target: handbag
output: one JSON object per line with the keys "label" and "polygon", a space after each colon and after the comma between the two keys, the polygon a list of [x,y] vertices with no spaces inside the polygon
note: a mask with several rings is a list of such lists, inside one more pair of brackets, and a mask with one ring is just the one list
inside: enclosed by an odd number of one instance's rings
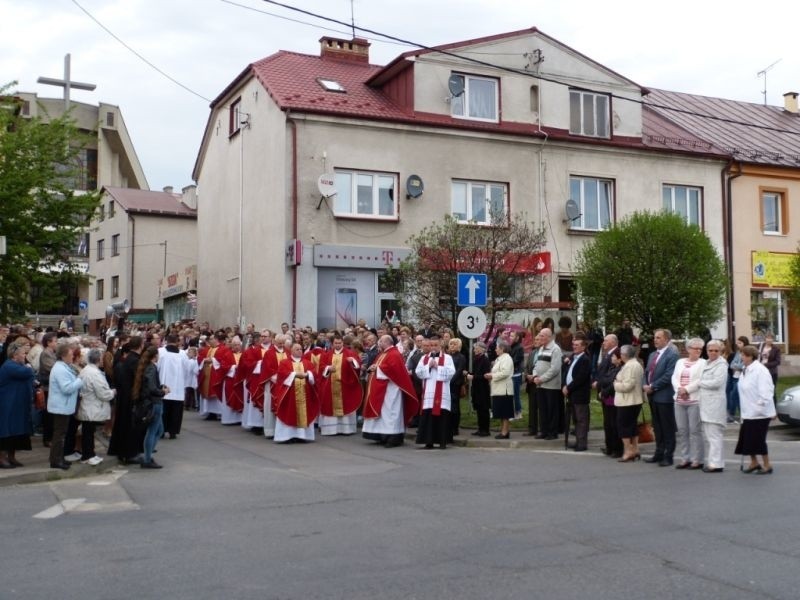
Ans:
{"label": "handbag", "polygon": [[40,387],[36,387],[34,395],[34,408],[38,411],[42,411],[46,409],[46,402],[44,389]]}
{"label": "handbag", "polygon": [[134,424],[143,425],[148,425],[154,420],[155,416],[154,403],[138,403],[134,408]]}
{"label": "handbag", "polygon": [[637,424],[638,434],[638,439],[639,443],[650,443],[654,441],[654,435],[653,430],[651,424],[646,421],[644,414],[644,410],[641,411],[642,422]]}

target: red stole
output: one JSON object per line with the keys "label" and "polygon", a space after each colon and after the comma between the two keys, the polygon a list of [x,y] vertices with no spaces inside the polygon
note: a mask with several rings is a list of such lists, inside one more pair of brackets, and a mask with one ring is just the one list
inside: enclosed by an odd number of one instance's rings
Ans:
{"label": "red stole", "polygon": [[[442,391],[444,382],[441,380],[437,380],[435,385],[433,409],[432,410],[432,415],[437,416],[441,415]],[[445,361],[444,352],[440,352],[438,359],[438,366],[442,367]],[[430,354],[427,354],[423,360],[423,364],[427,366],[430,358]],[[430,380],[426,378],[425,383],[426,391]]]}

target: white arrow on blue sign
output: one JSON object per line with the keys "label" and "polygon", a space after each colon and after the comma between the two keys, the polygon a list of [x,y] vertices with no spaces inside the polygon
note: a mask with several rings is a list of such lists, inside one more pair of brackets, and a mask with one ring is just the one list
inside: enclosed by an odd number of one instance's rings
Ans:
{"label": "white arrow on blue sign", "polygon": [[487,294],[488,280],[486,274],[474,273],[457,273],[457,304],[460,306],[486,306],[487,302]]}

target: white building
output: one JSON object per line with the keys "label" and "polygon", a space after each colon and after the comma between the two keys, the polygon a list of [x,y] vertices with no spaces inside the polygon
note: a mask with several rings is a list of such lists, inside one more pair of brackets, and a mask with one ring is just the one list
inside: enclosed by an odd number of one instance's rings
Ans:
{"label": "white building", "polygon": [[[546,226],[551,270],[547,274],[545,306],[562,309],[573,304],[571,280],[573,256],[593,234],[636,209],[660,210],[668,196],[677,211],[687,193],[698,200],[685,217],[700,224],[720,250],[722,246],[721,177],[725,155],[641,104],[648,90],[533,28],[404,54],[384,67],[368,64],[368,41],[322,38],[319,56],[282,51],[249,65],[214,100],[194,170],[199,192],[198,318],[222,325],[244,320],[271,327],[283,321],[328,328],[344,317],[376,323],[392,304],[393,291],[384,287],[381,275],[408,252],[404,245],[409,236],[449,213],[486,227],[487,206],[502,206],[507,214],[523,212]],[[323,198],[317,183],[324,174],[337,194]],[[580,216],[571,221],[566,218],[565,205],[574,199]],[[425,191],[417,197],[407,187],[421,181]],[[474,61],[491,57],[491,66]]]}

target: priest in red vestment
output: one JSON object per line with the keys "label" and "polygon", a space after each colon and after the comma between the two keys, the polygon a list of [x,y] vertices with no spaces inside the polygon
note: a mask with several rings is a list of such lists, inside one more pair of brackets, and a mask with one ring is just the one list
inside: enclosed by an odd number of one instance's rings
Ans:
{"label": "priest in red vestment", "polygon": [[276,427],[276,406],[274,394],[278,383],[277,374],[280,363],[291,356],[292,337],[289,335],[279,334],[274,337],[274,342],[271,347],[265,354],[261,364],[261,370],[263,380],[264,406],[263,412],[264,418],[263,435],[269,439],[273,439]]}
{"label": "priest in red vestment", "polygon": [[238,370],[238,376],[244,379],[243,396],[242,427],[258,434],[262,433],[264,417],[263,412],[263,390],[260,386],[261,364],[263,357],[270,345],[270,339],[268,330],[265,338],[261,332],[255,331],[251,334],[252,345],[245,349],[240,360]]}
{"label": "priest in red vestment", "polygon": [[200,369],[198,375],[198,389],[200,397],[200,413],[206,415],[206,420],[216,420],[222,412],[223,384],[230,367],[235,363],[231,350],[223,343],[227,336],[221,331],[208,338],[207,343],[200,351],[197,358]]}
{"label": "priest in red vestment", "polygon": [[233,358],[233,363],[226,375],[223,387],[224,395],[222,408],[221,423],[224,425],[237,424],[241,423],[243,404],[243,396],[244,378],[237,374],[242,354],[242,340],[236,335],[232,340],[230,346]]}
{"label": "priest in red vestment", "polygon": [[390,335],[384,335],[378,341],[379,354],[367,370],[369,374],[367,384],[366,399],[363,411],[364,422],[363,427],[363,437],[392,448],[403,444],[406,425],[419,409],[419,403],[414,390],[412,382],[401,353],[396,348]]}
{"label": "priest in red vestment", "polygon": [[317,372],[320,401],[320,417],[319,422],[321,435],[351,435],[357,431],[357,417],[356,413],[362,402],[362,388],[360,380],[360,362],[357,353],[350,349],[344,347],[342,336],[337,333],[333,338],[333,345],[331,350],[322,354]]}
{"label": "priest in red vestment", "polygon": [[275,442],[287,442],[295,440],[314,441],[314,422],[320,411],[315,387],[314,368],[310,361],[303,357],[303,346],[299,343],[294,343],[291,348],[291,356],[281,361],[278,366],[276,386],[273,391],[273,403],[276,408]]}

